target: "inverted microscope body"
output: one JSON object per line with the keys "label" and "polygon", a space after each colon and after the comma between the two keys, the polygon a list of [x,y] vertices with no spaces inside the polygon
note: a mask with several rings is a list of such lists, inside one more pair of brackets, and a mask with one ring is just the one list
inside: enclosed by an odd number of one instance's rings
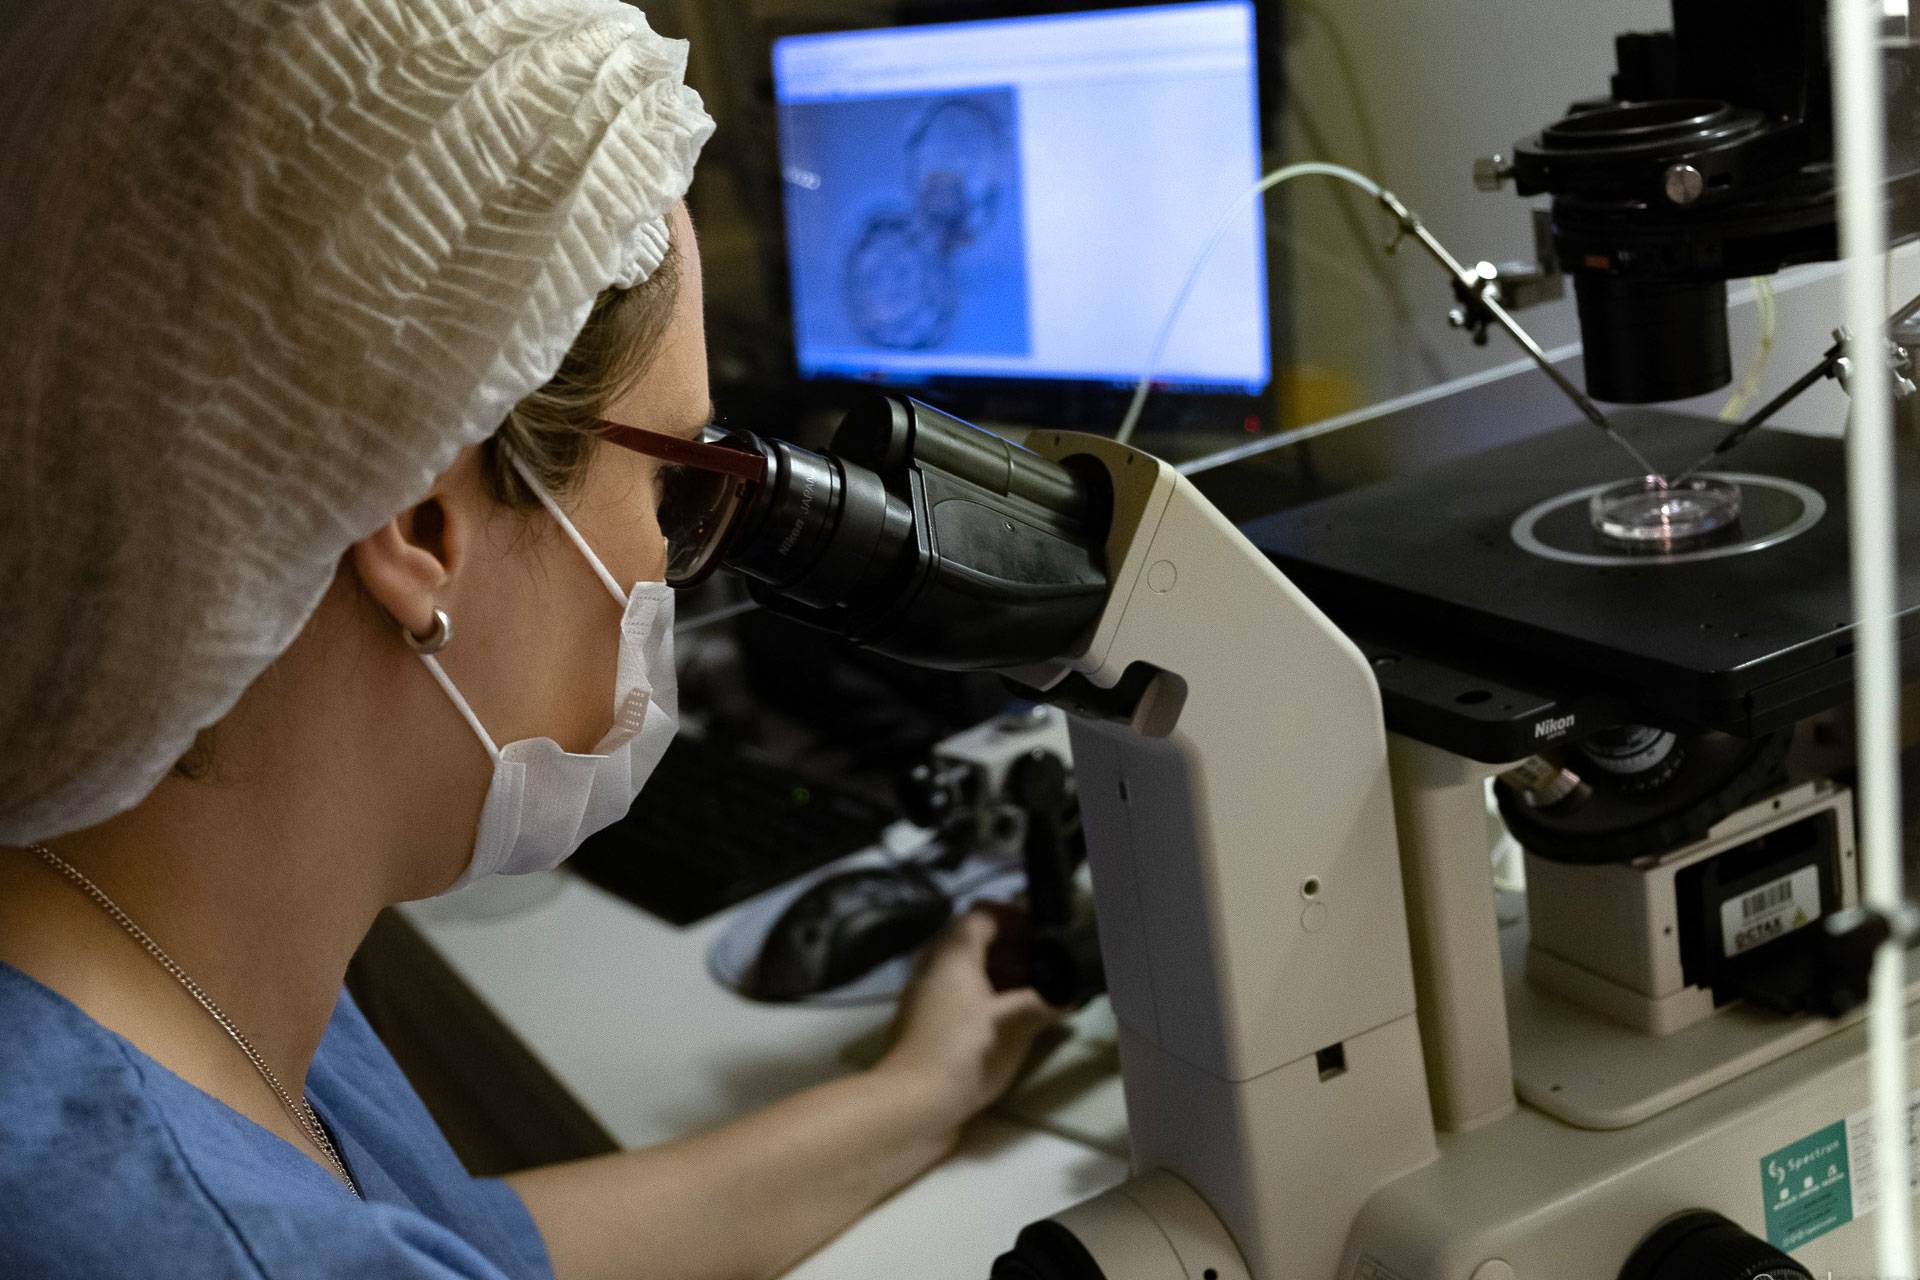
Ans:
{"label": "inverted microscope body", "polygon": [[[1094,1270],[1021,1270],[1005,1258],[994,1274],[1342,1280],[1614,1280],[1641,1240],[1676,1212],[1712,1210],[1813,1267],[1864,1275],[1874,1266],[1865,1170],[1821,1201],[1788,1187],[1797,1217],[1769,1204],[1768,1161],[1860,1114],[1868,1106],[1864,1031],[1856,1022],[1768,1018],[1736,1006],[1669,1042],[1566,1006],[1527,983],[1525,922],[1496,922],[1483,789],[1491,768],[1385,734],[1374,672],[1353,642],[1184,480],[1163,464],[1103,439],[1037,432],[1027,445],[1045,457],[1096,456],[1115,480],[1109,606],[1083,649],[1049,673],[1021,673],[1033,684],[1076,677],[1098,687],[1141,690],[1129,703],[1074,715],[1071,728],[1105,961],[1117,1018],[1136,1179],[1055,1219],[1076,1237]],[[1597,1060],[1570,1088],[1618,1098],[1653,1063],[1648,1105],[1597,1121],[1553,1104],[1555,1045],[1577,1023],[1574,1043]]]}
{"label": "inverted microscope body", "polygon": [[[1042,456],[1095,455],[1114,477],[1115,511],[1109,550],[1113,602],[1071,668],[1096,686],[1114,687],[1144,666],[1156,674],[1124,718],[1079,714],[1070,724],[1108,979],[1117,1015],[1136,1168],[1175,1173],[1213,1206],[1253,1276],[1334,1275],[1352,1218],[1379,1185],[1434,1158],[1433,1128],[1421,1059],[1382,718],[1368,662],[1209,502],[1164,464],[1104,440],[1047,433],[1027,441]],[[1202,1251],[1190,1259],[1195,1278],[1221,1265]]]}

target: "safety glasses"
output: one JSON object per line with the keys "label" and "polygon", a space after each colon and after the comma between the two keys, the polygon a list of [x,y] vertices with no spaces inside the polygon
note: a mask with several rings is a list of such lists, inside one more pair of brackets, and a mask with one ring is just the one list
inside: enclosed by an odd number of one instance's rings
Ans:
{"label": "safety glasses", "polygon": [[747,438],[710,428],[704,441],[696,441],[603,420],[597,422],[597,432],[609,442],[663,462],[658,478],[658,520],[668,548],[666,583],[677,590],[702,583],[719,565],[739,516],[766,477],[767,459]]}

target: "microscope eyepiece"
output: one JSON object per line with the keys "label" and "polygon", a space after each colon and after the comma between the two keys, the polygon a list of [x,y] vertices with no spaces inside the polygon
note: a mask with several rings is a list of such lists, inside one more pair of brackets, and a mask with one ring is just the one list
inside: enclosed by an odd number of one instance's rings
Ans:
{"label": "microscope eyepiece", "polygon": [[805,577],[824,551],[839,515],[845,492],[844,472],[836,460],[783,441],[755,438],[768,460],[767,478],[742,517],[742,528],[729,545],[725,565],[778,587],[788,587]]}
{"label": "microscope eyepiece", "polygon": [[766,458],[765,478],[741,507],[724,542],[723,565],[748,578],[753,595],[765,608],[841,634],[866,647],[929,666],[960,669],[1012,667],[1059,656],[1091,626],[1105,603],[1108,582],[1103,561],[1109,511],[1103,468],[1062,465],[908,398],[878,395],[850,412],[824,453],[748,433],[734,433],[735,446],[756,449]]}

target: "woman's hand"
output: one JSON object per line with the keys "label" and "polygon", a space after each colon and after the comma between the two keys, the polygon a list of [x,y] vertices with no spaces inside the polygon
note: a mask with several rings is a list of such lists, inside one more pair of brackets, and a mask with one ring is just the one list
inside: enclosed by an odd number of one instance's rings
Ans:
{"label": "woman's hand", "polygon": [[[952,1152],[965,1121],[1006,1091],[1039,1034],[1059,1018],[1031,989],[1000,990],[1024,972],[1024,918],[1008,908],[977,908],[957,921],[928,949],[917,978],[902,1000],[894,1047],[874,1069],[819,1085],[715,1130],[657,1146],[519,1173],[510,1179],[538,1223],[559,1276],[669,1275],[686,1280],[741,1280],[777,1276],[865,1211]],[[753,1205],[752,1230],[741,1230],[736,1216],[714,1212],[714,1205]]]}
{"label": "woman's hand", "polygon": [[955,921],[927,950],[915,980],[903,996],[895,1028],[895,1045],[874,1070],[913,1079],[931,1091],[929,1096],[955,1134],[963,1123],[1000,1097],[1014,1081],[1039,1034],[1059,1024],[1061,1015],[1030,988],[997,990],[992,973],[1003,970],[999,954],[1022,927],[1022,914],[1005,907],[977,906]]}

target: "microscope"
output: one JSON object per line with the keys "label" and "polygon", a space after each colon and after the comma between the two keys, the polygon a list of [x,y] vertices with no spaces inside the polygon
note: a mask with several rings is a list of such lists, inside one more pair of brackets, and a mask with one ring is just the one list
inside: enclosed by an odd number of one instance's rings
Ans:
{"label": "microscope", "polygon": [[[768,457],[764,483],[740,502],[718,553],[766,607],[913,663],[1002,672],[1026,697],[1065,709],[1128,1107],[1134,1177],[1096,1198],[1019,1231],[994,1280],[1742,1280],[1873,1272],[1872,1209],[1899,1189],[1874,1186],[1863,999],[1869,958],[1888,925],[1861,910],[1845,723],[1853,650],[1841,444],[1769,430],[1742,437],[1738,470],[1708,473],[1737,497],[1700,525],[1608,519],[1623,459],[1590,425],[1545,430],[1432,468],[1332,494],[1235,527],[1167,463],[1102,437],[1038,429],[1017,446],[906,398],[879,396],[853,411],[824,454],[740,432],[736,443]],[[1554,248],[1575,281],[1595,395],[1640,404],[1726,384],[1725,280],[1835,254],[1824,8],[1817,0],[1676,0],[1673,32],[1622,38],[1613,99],[1585,104],[1484,171],[1551,195]],[[1613,419],[1652,450],[1685,461],[1726,425],[1646,407]],[[1488,784],[1527,858],[1525,903],[1496,895],[1489,858]],[[1906,522],[1900,630],[1920,654],[1920,522]],[[1910,236],[1916,167],[1892,166],[1895,230]]]}
{"label": "microscope", "polygon": [[[1725,387],[1731,377],[1727,329],[1727,280],[1770,276],[1788,266],[1837,258],[1832,100],[1825,0],[1673,0],[1671,31],[1623,34],[1616,39],[1617,68],[1607,97],[1574,103],[1560,121],[1473,166],[1477,186],[1496,191],[1510,178],[1522,196],[1550,195],[1551,259],[1574,278],[1588,391],[1599,400],[1633,404],[1680,399]],[[1920,153],[1913,145],[1920,111],[1920,60],[1909,42],[1905,3],[1888,6],[1885,57],[1890,139],[1888,206],[1895,243],[1920,232]]]}

